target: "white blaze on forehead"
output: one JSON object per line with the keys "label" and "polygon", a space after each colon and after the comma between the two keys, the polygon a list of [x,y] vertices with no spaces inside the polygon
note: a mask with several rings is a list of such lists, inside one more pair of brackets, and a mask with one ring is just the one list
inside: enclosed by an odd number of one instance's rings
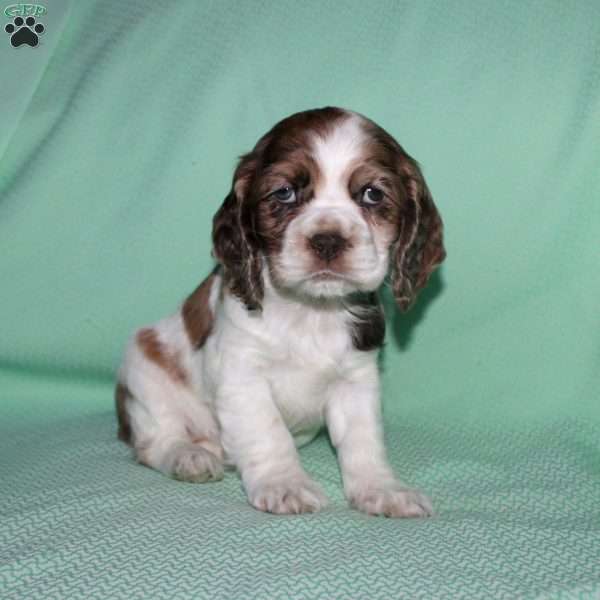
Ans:
{"label": "white blaze on forehead", "polygon": [[366,135],[361,125],[361,117],[351,113],[348,117],[335,126],[325,137],[316,136],[313,141],[313,156],[319,168],[321,177],[316,195],[317,202],[324,195],[329,201],[335,200],[334,196],[338,196],[342,186],[346,189],[350,165],[361,157]]}

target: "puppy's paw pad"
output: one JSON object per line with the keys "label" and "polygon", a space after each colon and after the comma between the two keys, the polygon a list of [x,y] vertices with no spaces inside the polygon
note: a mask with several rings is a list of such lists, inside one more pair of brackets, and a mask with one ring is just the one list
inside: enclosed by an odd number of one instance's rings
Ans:
{"label": "puppy's paw pad", "polygon": [[299,481],[294,479],[266,483],[256,488],[249,498],[250,504],[259,510],[276,514],[297,514],[315,512],[327,505],[327,499],[317,484],[307,479]]}
{"label": "puppy's paw pad", "polygon": [[191,447],[180,448],[177,450],[173,460],[172,475],[173,478],[183,481],[200,483],[212,481],[217,481],[223,478],[223,467],[222,463],[214,454],[202,447]]}
{"label": "puppy's paw pad", "polygon": [[355,508],[370,515],[383,515],[387,517],[427,517],[433,515],[433,508],[429,498],[417,490],[396,486],[398,487],[381,487],[367,488],[350,496],[350,504]]}

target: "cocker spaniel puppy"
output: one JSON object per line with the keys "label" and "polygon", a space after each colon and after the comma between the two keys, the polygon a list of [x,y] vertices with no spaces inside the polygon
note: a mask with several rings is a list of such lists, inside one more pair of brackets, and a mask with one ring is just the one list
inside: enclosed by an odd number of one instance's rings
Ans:
{"label": "cocker spaniel puppy", "polygon": [[384,338],[385,322],[377,291],[387,276],[400,310],[407,310],[433,270],[444,258],[442,223],[417,164],[388,133],[367,118],[347,110],[329,107],[294,114],[275,125],[237,164],[231,190],[213,221],[213,253],[219,264],[172,316],[136,332],[128,346],[116,389],[119,437],[132,445],[138,461],[177,479],[201,483],[222,478],[224,464],[237,467],[250,503],[259,510],[283,514],[316,511],[327,503],[323,493],[302,467],[295,447],[308,443],[325,424],[337,453],[348,503],[367,513],[398,517],[430,516],[432,509],[428,498],[397,480],[386,459],[382,438],[377,355]]}

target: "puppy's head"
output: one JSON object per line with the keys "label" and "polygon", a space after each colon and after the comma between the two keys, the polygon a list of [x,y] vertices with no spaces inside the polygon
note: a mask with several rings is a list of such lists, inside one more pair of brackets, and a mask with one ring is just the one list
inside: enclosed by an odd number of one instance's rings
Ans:
{"label": "puppy's head", "polygon": [[329,107],[295,114],[278,123],[260,139],[253,150],[241,158],[233,178],[232,189],[214,218],[213,229],[214,254],[223,266],[230,290],[244,301],[249,308],[260,308],[263,293],[262,268],[267,266],[273,285],[300,298],[340,298],[352,293],[376,290],[390,272],[393,292],[400,309],[407,310],[433,270],[445,257],[442,236],[442,222],[417,164],[388,133],[363,116],[342,109]]}

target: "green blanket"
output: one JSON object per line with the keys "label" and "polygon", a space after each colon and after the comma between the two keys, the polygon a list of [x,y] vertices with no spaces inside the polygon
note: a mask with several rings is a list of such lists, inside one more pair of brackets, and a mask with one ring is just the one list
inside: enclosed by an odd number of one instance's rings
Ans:
{"label": "green blanket", "polygon": [[[2,13],[0,36],[0,502],[0,599],[133,598],[266,599],[515,598],[600,598],[600,4],[547,2],[238,2],[48,1],[38,45],[13,47],[3,27],[16,17]],[[203,485],[176,482],[134,463],[126,446],[117,441],[111,386],[126,338],[134,328],[167,315],[210,269],[210,219],[227,192],[235,159],[277,120],[299,109],[335,104],[363,112],[389,130],[420,162],[446,226],[447,261],[408,315],[397,315],[387,294],[388,330],[382,361],[386,436],[391,460],[402,479],[431,495],[437,516],[422,521],[370,517],[349,509],[343,499],[336,459],[325,435],[300,452],[306,468],[323,486],[331,501],[323,513],[285,518],[257,512],[247,504],[237,475],[229,472],[222,482]]]}

